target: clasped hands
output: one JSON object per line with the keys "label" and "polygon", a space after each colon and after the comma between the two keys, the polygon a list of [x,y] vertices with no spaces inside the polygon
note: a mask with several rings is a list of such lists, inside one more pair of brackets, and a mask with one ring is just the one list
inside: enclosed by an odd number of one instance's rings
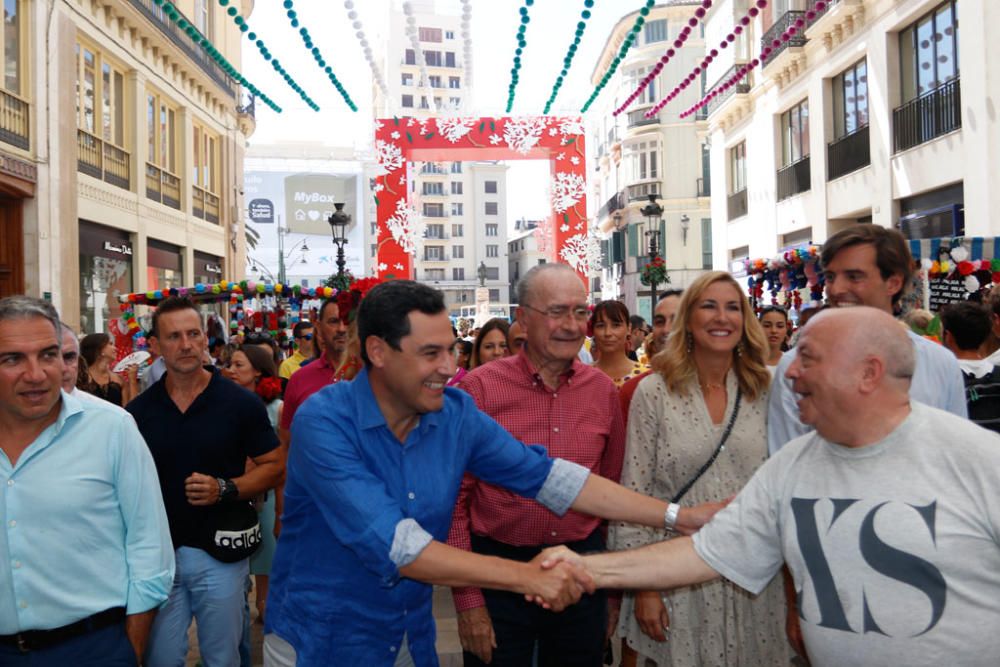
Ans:
{"label": "clasped hands", "polygon": [[532,574],[525,587],[525,599],[547,609],[558,612],[577,602],[584,593],[593,593],[597,587],[593,577],[584,564],[583,557],[564,546],[556,546],[544,550],[528,564],[532,569]]}

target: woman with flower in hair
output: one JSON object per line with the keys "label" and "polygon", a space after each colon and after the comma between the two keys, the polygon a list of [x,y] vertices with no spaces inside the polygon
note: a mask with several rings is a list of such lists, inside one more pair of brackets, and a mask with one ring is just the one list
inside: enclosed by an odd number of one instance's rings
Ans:
{"label": "woman with flower in hair", "polygon": [[[282,408],[281,391],[281,384],[272,355],[261,345],[245,344],[232,353],[229,365],[224,371],[225,376],[237,384],[259,396],[265,403],[272,428],[277,429]],[[250,573],[255,576],[256,598],[256,606],[260,620],[264,617],[268,587],[268,578],[276,545],[276,539],[273,532],[275,517],[275,498],[273,493],[267,493],[260,510],[261,546],[252,556],[250,562]]]}
{"label": "woman with flower in hair", "polygon": [[[668,518],[677,503],[689,507],[710,500],[719,501],[737,494],[767,457],[766,417],[770,377],[764,362],[769,353],[766,337],[738,283],[726,272],[706,272],[684,291],[668,341],[652,362],[653,372],[640,382],[631,404],[621,483],[628,488],[671,502]],[[624,594],[616,631],[625,639],[622,666],[644,664],[647,657],[662,667],[700,665],[755,667],[759,665],[788,665],[792,655],[784,631],[786,608],[781,577],[777,578],[756,598],[725,579],[669,591],[638,591]],[[609,546],[618,551],[675,537],[672,532],[614,523],[609,534]]]}

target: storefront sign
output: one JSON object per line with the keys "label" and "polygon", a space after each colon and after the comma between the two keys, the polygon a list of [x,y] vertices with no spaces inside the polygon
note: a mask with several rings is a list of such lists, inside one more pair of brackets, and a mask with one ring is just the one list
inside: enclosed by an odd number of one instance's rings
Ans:
{"label": "storefront sign", "polygon": [[104,241],[103,245],[103,249],[107,251],[128,256],[132,256],[133,252],[131,246],[126,243],[121,242],[117,243],[113,243],[109,241]]}
{"label": "storefront sign", "polygon": [[969,294],[961,280],[952,280],[941,278],[929,280],[930,296],[929,300],[930,304],[930,309],[935,312],[939,312],[944,306],[953,303],[967,300]]}
{"label": "storefront sign", "polygon": [[249,217],[252,222],[259,223],[274,223],[274,206],[272,201],[268,199],[258,198],[250,201],[248,209]]}
{"label": "storefront sign", "polygon": [[222,273],[222,269],[220,265],[211,263],[205,263],[204,266],[205,273],[221,275]]}

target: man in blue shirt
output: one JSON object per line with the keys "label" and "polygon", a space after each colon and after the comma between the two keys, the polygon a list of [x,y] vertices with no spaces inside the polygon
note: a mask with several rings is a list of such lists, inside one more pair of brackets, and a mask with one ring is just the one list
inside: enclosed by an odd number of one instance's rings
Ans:
{"label": "man in blue shirt", "polygon": [[[270,425],[264,403],[257,396],[222,377],[216,368],[202,365],[207,342],[201,317],[191,300],[174,296],[161,302],[153,316],[151,343],[164,360],[168,370],[162,379],[128,405],[153,455],[175,550],[177,572],[168,601],[154,622],[144,663],[148,667],[175,667],[183,664],[188,651],[188,631],[193,616],[197,624],[200,654],[206,666],[239,664],[239,648],[244,629],[249,553],[243,547],[260,538],[251,526],[230,521],[254,516],[249,500],[275,486],[284,472],[275,432]],[[247,457],[256,465],[246,472]]]}
{"label": "man in blue shirt", "polygon": [[[469,395],[444,385],[456,370],[454,338],[441,292],[410,281],[393,281],[375,286],[362,302],[357,320],[365,369],[354,380],[324,387],[305,402],[293,421],[282,530],[272,570],[265,638],[265,665],[354,665],[437,666],[430,584],[494,588],[520,592],[559,610],[578,599],[588,582],[574,570],[555,570],[549,579],[536,562],[524,563],[462,551],[445,544],[460,483],[466,469],[478,477],[537,500],[559,515],[571,508],[605,518],[663,527],[668,504],[627,490],[571,462],[549,458],[541,446],[523,446],[475,406]],[[681,509],[676,527],[691,532],[704,523],[720,505]]]}
{"label": "man in blue shirt", "polygon": [[165,511],[157,486],[154,463],[130,415],[107,402],[83,401],[60,391],[63,363],[60,346],[61,326],[50,303],[19,295],[0,300],[0,468],[0,520],[0,664],[44,666],[134,666],[142,654],[156,610],[166,600],[174,573],[174,561]]}

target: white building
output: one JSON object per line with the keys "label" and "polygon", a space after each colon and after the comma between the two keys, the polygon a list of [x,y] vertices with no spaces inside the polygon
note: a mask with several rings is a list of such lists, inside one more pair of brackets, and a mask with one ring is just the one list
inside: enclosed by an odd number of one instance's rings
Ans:
{"label": "white building", "polygon": [[[848,225],[865,222],[897,227],[909,238],[994,235],[999,227],[989,216],[1000,208],[1000,193],[995,176],[1000,170],[1000,131],[994,102],[1000,94],[1000,81],[992,71],[1000,61],[1000,42],[989,37],[988,28],[1000,21],[1000,4],[992,0],[834,0],[817,9],[817,0],[780,0],[760,13],[749,28],[708,70],[711,85],[727,80],[737,65],[760,57],[761,49],[777,40],[779,45],[752,73],[709,106],[715,267],[728,268],[738,259],[773,255],[778,250],[811,241],[818,243]],[[706,42],[715,45],[748,10],[747,0],[717,0],[707,17]],[[783,42],[782,33],[801,19],[804,29]]]}
{"label": "white building", "polygon": [[510,280],[509,301],[512,305],[517,303],[516,293],[518,280],[529,270],[535,266],[546,263],[547,259],[546,254],[539,249],[538,238],[538,230],[544,221],[530,221],[523,218],[515,221],[514,229],[507,243],[508,247],[508,263]]}
{"label": "white building", "polygon": [[[508,284],[507,243],[507,165],[494,162],[440,162],[414,163],[409,181],[411,201],[422,215],[425,234],[414,261],[416,279],[433,285],[444,292],[450,312],[457,317],[463,307],[474,306],[480,264],[486,267],[486,283],[492,303],[506,301]],[[411,2],[419,46],[419,56],[406,31],[407,19],[398,2],[394,3],[390,16],[383,69],[389,93],[386,97],[376,90],[375,105],[378,117],[407,116],[425,118],[437,114],[442,108],[458,109],[467,103],[472,91],[466,86],[460,16],[443,14],[432,0]],[[374,257],[374,243],[370,240],[369,256]]]}
{"label": "white building", "polygon": [[[704,54],[704,40],[697,29],[630,108],[615,118],[611,113],[628,97],[682,31],[700,2],[688,0],[672,0],[652,8],[636,41],[598,101],[601,106],[597,129],[590,142],[596,152],[594,201],[601,204],[595,221],[602,233],[608,234],[600,297],[607,299],[621,299],[631,311],[650,319],[650,290],[639,282],[639,273],[649,258],[649,231],[656,235],[659,254],[665,258],[672,287],[684,287],[711,265],[712,229],[709,208],[708,150],[704,140],[706,125],[702,116],[680,119],[678,114],[700,98],[701,85],[693,85],[650,120],[644,113],[695,67]],[[639,14],[634,12],[623,16],[615,25],[593,70],[592,81],[596,86],[619,50]],[[641,214],[650,194],[656,194],[664,212],[657,222]]]}

